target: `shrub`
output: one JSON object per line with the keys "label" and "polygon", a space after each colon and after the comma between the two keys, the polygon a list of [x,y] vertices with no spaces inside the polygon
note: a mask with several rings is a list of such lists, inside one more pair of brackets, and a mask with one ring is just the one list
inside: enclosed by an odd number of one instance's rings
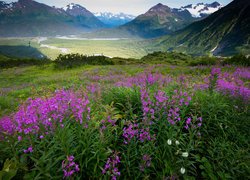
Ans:
{"label": "shrub", "polygon": [[230,58],[227,59],[223,62],[224,66],[225,64],[234,65],[250,66],[250,59],[249,55],[247,58],[246,56],[242,54],[237,54],[239,55],[235,55]]}
{"label": "shrub", "polygon": [[64,55],[60,54],[56,59],[54,62],[56,68],[72,68],[77,67],[83,65],[111,65],[115,64],[110,60],[110,58],[103,56],[89,56],[83,55],[76,53],[78,54],[68,54]]}
{"label": "shrub", "polygon": [[202,65],[209,66],[214,65],[218,62],[217,58],[207,57],[200,57],[194,60],[189,63],[190,66],[197,66]]}
{"label": "shrub", "polygon": [[11,58],[3,56],[0,56],[0,68],[9,68],[18,66],[31,65],[36,65],[40,66],[45,65],[50,63],[52,62],[48,59],[42,59],[26,58]]}

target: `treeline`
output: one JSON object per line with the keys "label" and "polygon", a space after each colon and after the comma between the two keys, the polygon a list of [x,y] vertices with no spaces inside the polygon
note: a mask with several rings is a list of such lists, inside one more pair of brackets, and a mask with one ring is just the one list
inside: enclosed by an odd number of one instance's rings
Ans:
{"label": "treeline", "polygon": [[145,56],[140,59],[136,59],[130,58],[129,59],[116,57],[112,58],[104,56],[89,56],[78,54],[69,54],[63,55],[61,54],[53,61],[49,59],[20,58],[13,58],[0,55],[0,68],[9,68],[19,66],[31,65],[35,65],[39,66],[51,64],[57,69],[69,69],[85,65],[113,65],[136,64],[159,64],[182,65],[196,66],[201,65],[217,65],[215,64],[224,65],[231,65],[250,66],[250,58],[240,54],[229,58],[215,57],[201,56],[203,57],[194,57],[183,53],[173,52],[155,52],[149,54]]}

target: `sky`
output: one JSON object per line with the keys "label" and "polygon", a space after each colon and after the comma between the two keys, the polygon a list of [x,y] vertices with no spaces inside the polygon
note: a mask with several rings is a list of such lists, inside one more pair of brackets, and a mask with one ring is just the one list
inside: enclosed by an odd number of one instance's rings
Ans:
{"label": "sky", "polygon": [[[175,8],[176,8],[190,4],[195,4],[203,2],[204,3],[211,3],[217,0],[35,0],[38,2],[50,5],[50,6],[63,7],[70,3],[74,3],[79,4],[83,6],[87,9],[92,12],[111,12],[116,13],[123,12],[128,14],[137,15],[144,13],[153,6],[159,3],[161,3],[170,7]],[[232,1],[233,0],[218,0],[218,2],[224,5],[226,5]],[[11,2],[16,1],[18,0],[5,0],[5,2]]]}

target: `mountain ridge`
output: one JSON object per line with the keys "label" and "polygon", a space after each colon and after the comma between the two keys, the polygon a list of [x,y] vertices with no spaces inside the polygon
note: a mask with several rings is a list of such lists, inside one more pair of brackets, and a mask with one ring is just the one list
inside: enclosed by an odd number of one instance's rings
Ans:
{"label": "mountain ridge", "polygon": [[93,15],[89,15],[85,18],[84,16],[74,16],[68,12],[62,9],[49,6],[48,5],[31,0],[18,0],[17,2],[9,3],[3,2],[5,1],[0,1],[0,36],[46,36],[67,35],[76,34],[88,31],[93,28],[103,28],[105,25]]}
{"label": "mountain ridge", "polygon": [[174,50],[184,52],[191,53],[195,55],[209,54],[226,56],[224,55],[231,55],[240,52],[242,49],[248,53],[250,48],[249,44],[250,40],[250,2],[247,0],[234,0],[234,1],[209,16],[201,21],[195,22],[183,29],[176,32],[171,36],[164,36],[156,40],[154,46],[159,46],[163,49],[167,49],[170,51]]}
{"label": "mountain ridge", "polygon": [[[210,13],[206,14],[202,12],[202,15],[198,16],[195,16],[191,14],[189,10],[184,8],[185,7],[177,8],[171,8],[161,3],[159,3],[154,6],[150,8],[147,12],[136,17],[135,19],[128,23],[119,27],[120,29],[125,30],[132,34],[135,34],[143,38],[153,38],[172,33],[183,28],[196,21],[198,21],[208,16],[209,14]],[[210,6],[218,9],[223,6],[216,1],[210,4],[205,4],[201,3],[203,8],[209,8]],[[195,5],[194,7],[198,6],[199,5]]]}
{"label": "mountain ridge", "polygon": [[115,27],[125,24],[129,22],[135,18],[135,16],[129,14],[121,13],[123,12],[118,13],[104,12],[95,12],[97,13],[93,13],[98,19],[102,21],[102,22],[110,27]]}

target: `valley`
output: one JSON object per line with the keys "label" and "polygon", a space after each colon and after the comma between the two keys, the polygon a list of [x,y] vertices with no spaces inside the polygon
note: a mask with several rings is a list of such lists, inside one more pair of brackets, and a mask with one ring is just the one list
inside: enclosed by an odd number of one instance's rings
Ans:
{"label": "valley", "polygon": [[161,180],[226,179],[249,179],[250,155],[250,26],[250,0],[224,0],[220,3],[207,0],[202,2],[189,0],[170,0],[166,1],[154,0],[131,0],[121,1],[99,0],[84,1],[38,0],[10,0],[0,2],[0,180],[31,179],[76,180],[83,179],[124,180],[157,179]]}
{"label": "valley", "polygon": [[[55,38],[47,37],[40,38],[36,37],[29,38],[23,37],[18,38],[0,38],[0,45],[19,46],[28,46],[31,41],[31,47],[35,48],[39,51],[45,56],[50,57],[48,58],[54,59],[60,54],[73,53],[77,53],[89,55],[102,54],[106,56],[112,57],[133,58],[140,58],[148,53],[144,48],[145,44],[141,39],[134,39],[112,38],[95,38],[91,39],[83,38],[61,37],[53,37]],[[7,55],[11,55],[11,52],[6,53],[4,49],[0,50],[1,53]]]}

